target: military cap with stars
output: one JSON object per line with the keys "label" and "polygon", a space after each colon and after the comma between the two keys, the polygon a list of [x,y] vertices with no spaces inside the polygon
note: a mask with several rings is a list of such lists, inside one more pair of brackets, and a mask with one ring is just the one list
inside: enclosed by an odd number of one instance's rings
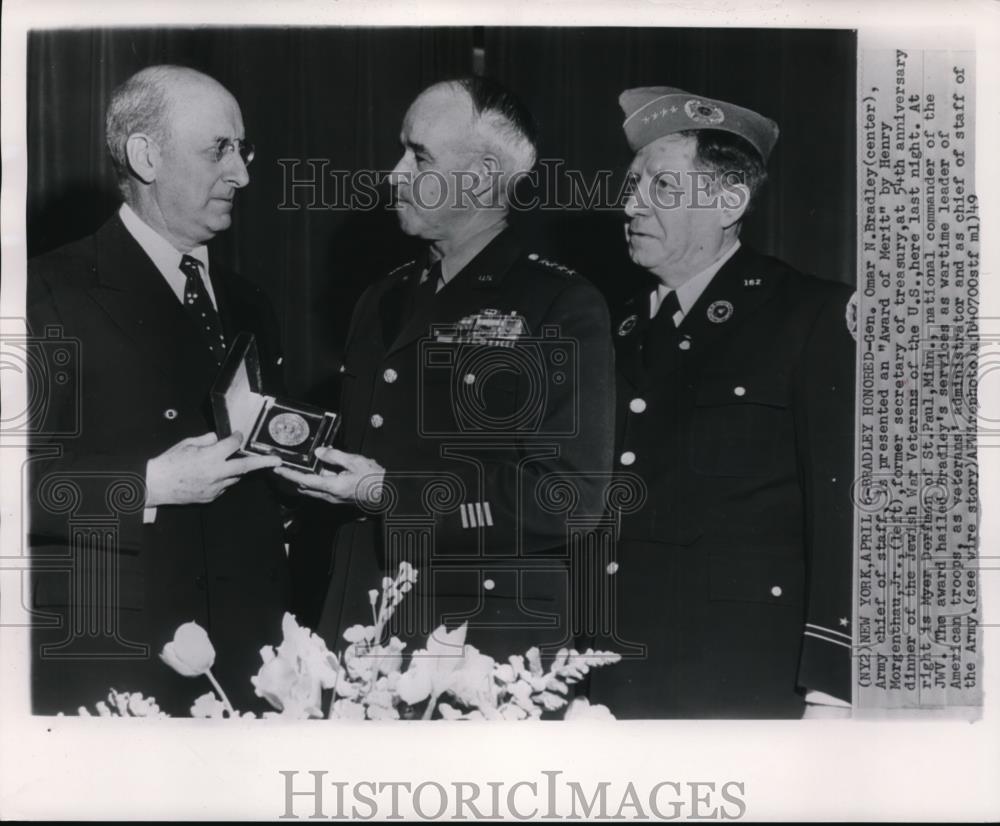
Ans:
{"label": "military cap with stars", "polygon": [[684,131],[706,129],[726,131],[742,137],[754,147],[766,163],[779,135],[779,129],[774,121],[748,109],[727,102],[696,95],[674,87],[640,87],[623,91],[619,97],[619,103],[626,116],[623,126],[629,146],[635,152],[658,138]]}

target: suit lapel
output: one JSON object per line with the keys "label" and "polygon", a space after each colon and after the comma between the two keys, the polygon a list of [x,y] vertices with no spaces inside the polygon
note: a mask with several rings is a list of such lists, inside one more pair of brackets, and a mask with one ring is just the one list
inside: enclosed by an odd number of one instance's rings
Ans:
{"label": "suit lapel", "polygon": [[415,260],[399,268],[399,274],[382,296],[379,303],[379,315],[384,348],[388,351],[402,332],[400,328],[403,314],[408,305],[411,292],[415,289],[422,272],[426,268],[427,256],[421,255]]}
{"label": "suit lapel", "polygon": [[[387,350],[390,354],[428,335],[434,323],[449,323],[480,309],[498,292],[508,271],[521,253],[521,242],[510,229],[506,229],[495,238],[438,292],[433,301],[429,302],[408,321]],[[412,288],[414,278],[419,278],[420,271],[411,271],[406,282],[400,281],[383,296],[379,306],[383,321],[394,312],[399,312],[394,303],[405,299],[407,289]]]}
{"label": "suit lapel", "polygon": [[649,290],[634,296],[624,303],[614,320],[612,329],[616,352],[616,363],[620,374],[635,388],[643,383],[644,373],[642,361],[641,345],[650,322],[649,315]]}
{"label": "suit lapel", "polygon": [[200,334],[157,268],[124,226],[117,214],[97,232],[97,285],[90,290],[92,296],[124,334],[154,363],[175,368],[180,365],[194,375],[215,373],[216,365]]}

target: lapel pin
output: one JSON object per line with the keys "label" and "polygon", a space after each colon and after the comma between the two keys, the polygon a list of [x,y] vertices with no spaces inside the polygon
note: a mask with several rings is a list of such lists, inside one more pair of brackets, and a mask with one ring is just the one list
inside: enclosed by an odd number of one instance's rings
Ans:
{"label": "lapel pin", "polygon": [[623,337],[628,335],[634,328],[637,322],[637,314],[632,314],[623,320],[619,326],[617,331],[618,335]]}
{"label": "lapel pin", "polygon": [[714,323],[724,323],[730,319],[734,310],[733,304],[727,301],[714,301],[707,309],[707,316],[710,321]]}

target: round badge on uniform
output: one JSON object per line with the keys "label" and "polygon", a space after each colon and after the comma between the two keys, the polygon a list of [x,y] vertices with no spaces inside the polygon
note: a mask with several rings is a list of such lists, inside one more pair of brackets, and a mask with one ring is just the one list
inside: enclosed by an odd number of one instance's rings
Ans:
{"label": "round badge on uniform", "polygon": [[628,335],[635,328],[637,321],[637,315],[633,314],[623,320],[619,326],[617,331],[618,335],[623,337]]}
{"label": "round badge on uniform", "polygon": [[732,316],[734,309],[733,304],[727,301],[714,301],[707,309],[707,316],[710,321],[716,323],[722,323],[728,321]]}

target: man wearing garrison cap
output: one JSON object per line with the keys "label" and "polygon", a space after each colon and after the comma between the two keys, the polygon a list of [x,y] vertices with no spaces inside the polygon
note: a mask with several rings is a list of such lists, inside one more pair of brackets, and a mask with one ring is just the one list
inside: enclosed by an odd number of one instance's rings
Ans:
{"label": "man wearing garrison cap", "polygon": [[792,718],[850,701],[854,345],[845,317],[851,288],[805,275],[740,243],[740,224],[765,179],[767,160],[779,136],[776,123],[743,107],[668,87],[629,89],[620,96],[626,137],[635,157],[629,170],[633,186],[625,208],[630,258],[655,276],[656,288],[632,298],[612,319],[617,349],[616,464],[643,479],[648,493],[642,509],[623,516],[612,586],[618,595],[614,631],[619,641],[644,645],[645,654],[593,674],[590,695],[622,717]]}

